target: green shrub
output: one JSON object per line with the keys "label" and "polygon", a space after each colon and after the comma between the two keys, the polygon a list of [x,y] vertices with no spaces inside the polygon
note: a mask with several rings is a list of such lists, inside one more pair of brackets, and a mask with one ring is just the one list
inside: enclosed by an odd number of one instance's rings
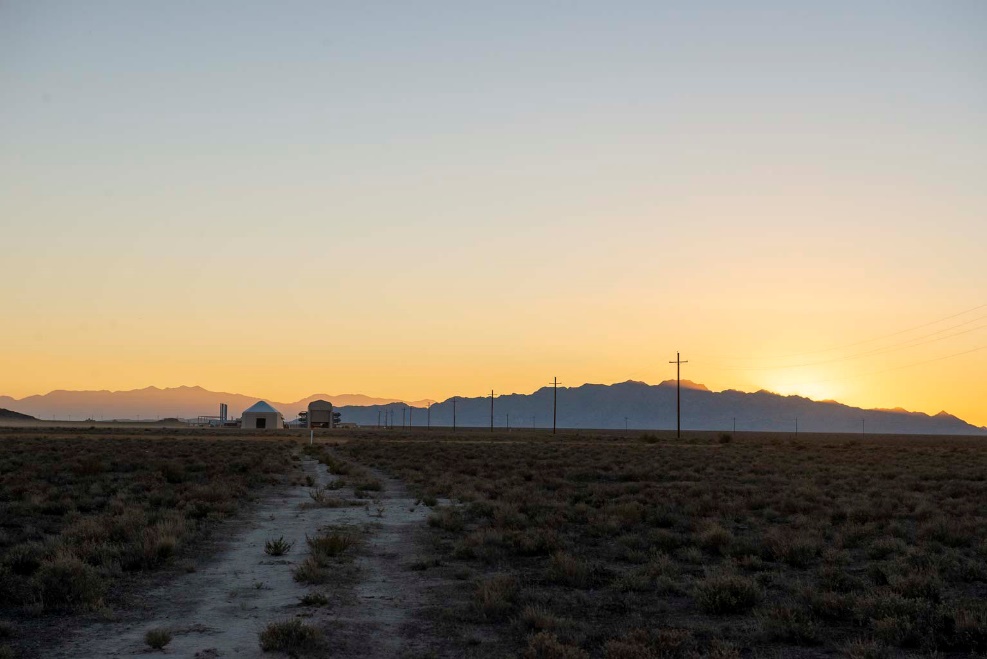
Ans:
{"label": "green shrub", "polygon": [[300,605],[304,606],[321,607],[329,604],[329,599],[324,594],[316,592],[308,593],[300,599]]}
{"label": "green shrub", "polygon": [[710,575],[696,583],[693,594],[694,600],[701,610],[714,614],[731,614],[749,611],[759,602],[762,596],[762,590],[755,581],[743,576],[729,574]]}
{"label": "green shrub", "polygon": [[770,607],[760,616],[763,628],[769,640],[782,641],[798,645],[815,645],[821,642],[821,628],[812,615],[810,611],[794,603],[788,603]]}
{"label": "green shrub", "polygon": [[732,533],[721,525],[714,522],[705,526],[699,534],[697,540],[699,545],[707,551],[714,553],[725,553],[734,539]]}
{"label": "green shrub", "polygon": [[167,629],[161,628],[155,628],[146,632],[145,637],[146,644],[153,649],[160,650],[162,649],[171,641],[172,637],[171,633]]}
{"label": "green shrub", "polygon": [[106,591],[106,585],[95,568],[83,562],[73,555],[63,553],[50,560],[44,561],[32,579],[32,585],[40,601],[42,608],[47,610],[68,609],[87,609],[94,608],[100,604]]}
{"label": "green shrub", "polygon": [[293,569],[293,579],[299,583],[316,584],[322,584],[329,580],[329,571],[317,559],[312,556],[308,556],[299,564]]}
{"label": "green shrub", "polygon": [[268,540],[265,544],[264,550],[267,555],[276,556],[281,556],[287,554],[295,543],[285,541],[282,535],[276,540]]}
{"label": "green shrub", "polygon": [[954,636],[951,645],[958,649],[964,650],[973,653],[983,654],[987,653],[987,606],[981,601],[969,601],[955,605],[953,616],[955,620]]}
{"label": "green shrub", "polygon": [[883,644],[873,640],[857,639],[846,644],[843,649],[843,655],[849,659],[891,659],[894,655],[890,648]]}
{"label": "green shrub", "polygon": [[317,561],[324,562],[329,558],[336,557],[358,544],[358,537],[353,533],[345,531],[332,530],[312,538],[306,537],[306,541],[313,556]]}
{"label": "green shrub", "polygon": [[432,513],[428,518],[428,525],[448,531],[453,532],[458,532],[463,530],[465,526],[465,520],[461,512],[457,510],[449,508],[439,508]]}
{"label": "green shrub", "polygon": [[583,589],[589,585],[590,577],[590,571],[588,565],[582,560],[560,551],[551,556],[547,570],[546,577],[550,582]]}
{"label": "green shrub", "polygon": [[604,645],[604,659],[654,659],[659,655],[651,647],[651,641],[647,632],[642,629],[636,629],[618,638],[611,639]]}
{"label": "green shrub", "polygon": [[578,647],[564,643],[554,634],[550,632],[544,631],[531,636],[527,647],[522,655],[524,659],[589,659],[589,654]]}
{"label": "green shrub", "polygon": [[291,656],[318,651],[324,646],[324,638],[320,630],[312,626],[304,624],[299,618],[271,623],[259,634],[260,647],[265,652],[278,651],[287,653]]}
{"label": "green shrub", "polygon": [[531,631],[539,631],[554,630],[561,626],[562,622],[556,615],[546,608],[534,605],[528,605],[522,611],[518,619],[518,623],[525,629]]}
{"label": "green shrub", "polygon": [[376,492],[383,491],[384,485],[382,481],[368,474],[365,474],[353,481],[353,486],[355,490],[364,491],[374,491]]}
{"label": "green shrub", "polygon": [[803,568],[807,567],[817,558],[821,551],[821,545],[819,541],[796,530],[773,530],[765,536],[765,545],[771,558],[781,561],[793,567]]}
{"label": "green shrub", "polygon": [[518,589],[518,583],[515,577],[507,575],[498,575],[489,579],[477,582],[474,593],[474,607],[484,618],[493,619],[505,619],[513,608]]}
{"label": "green shrub", "polygon": [[39,569],[46,554],[46,547],[40,543],[30,542],[17,545],[9,549],[4,559],[4,563],[8,566],[13,573],[22,576],[31,576]]}

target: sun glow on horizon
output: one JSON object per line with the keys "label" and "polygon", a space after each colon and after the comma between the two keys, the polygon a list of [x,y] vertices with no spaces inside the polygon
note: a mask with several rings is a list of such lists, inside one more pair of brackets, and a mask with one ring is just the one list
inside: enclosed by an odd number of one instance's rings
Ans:
{"label": "sun glow on horizon", "polygon": [[875,5],[868,10],[767,0],[761,12],[722,0],[669,7],[650,2],[580,3],[561,14],[549,4],[455,3],[423,13],[408,2],[388,7],[388,21],[361,3],[305,3],[305,11],[218,3],[66,3],[0,2],[0,164],[4,251],[0,263],[0,394],[18,398],[53,390],[123,390],[187,384],[290,402],[315,393],[354,392],[407,400],[537,390],[556,376],[565,385],[673,379],[675,350],[682,350],[682,377],[716,389],[769,390],[860,406],[949,412],[985,426],[987,309],[955,315],[987,301],[987,200],[982,179],[987,163],[985,3]]}
{"label": "sun glow on horizon", "polygon": [[785,396],[799,396],[816,401],[834,401],[846,403],[841,397],[845,391],[837,384],[826,382],[813,382],[811,377],[788,377],[792,374],[787,373],[785,377],[773,378],[765,378],[766,384],[762,389]]}

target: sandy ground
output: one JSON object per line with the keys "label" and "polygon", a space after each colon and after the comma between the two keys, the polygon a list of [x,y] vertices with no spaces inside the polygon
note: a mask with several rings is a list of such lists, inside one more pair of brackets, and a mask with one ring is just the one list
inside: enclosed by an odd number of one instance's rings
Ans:
{"label": "sandy ground", "polygon": [[[196,571],[181,575],[146,594],[144,610],[114,622],[94,623],[75,632],[57,648],[46,652],[45,657],[146,657],[151,654],[190,657],[273,657],[260,651],[258,635],[270,622],[299,616],[326,631],[331,657],[355,657],[444,656],[442,640],[432,636],[422,614],[427,605],[428,573],[412,571],[408,567],[421,550],[419,536],[429,509],[416,503],[399,481],[383,478],[386,490],[366,506],[338,508],[311,508],[310,487],[297,487],[262,501],[223,546],[219,554],[197,566]],[[304,538],[329,525],[355,525],[367,531],[366,540],[355,561],[357,582],[312,587],[294,582],[291,569],[309,553]],[[145,632],[158,626],[171,630],[173,638],[163,653],[150,650],[144,641]],[[295,544],[290,554],[274,559],[263,552],[265,541],[282,536]],[[324,466],[306,458],[303,470],[322,486],[334,479]],[[299,607],[299,598],[317,590],[331,599],[325,608]],[[344,487],[332,495],[352,499],[352,491]]]}

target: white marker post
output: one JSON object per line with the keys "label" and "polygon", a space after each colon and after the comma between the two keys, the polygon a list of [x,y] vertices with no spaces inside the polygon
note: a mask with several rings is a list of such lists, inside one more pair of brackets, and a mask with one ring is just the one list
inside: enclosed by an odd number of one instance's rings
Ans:
{"label": "white marker post", "polygon": [[314,430],[311,430],[310,428],[310,445],[312,445],[314,441]]}

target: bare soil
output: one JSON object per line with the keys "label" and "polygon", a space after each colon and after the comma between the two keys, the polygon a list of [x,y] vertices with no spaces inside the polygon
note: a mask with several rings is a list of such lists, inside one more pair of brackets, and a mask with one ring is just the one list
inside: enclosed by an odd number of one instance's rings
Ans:
{"label": "bare soil", "polygon": [[[313,507],[309,487],[296,487],[269,496],[251,510],[245,523],[230,526],[232,532],[216,554],[197,565],[194,572],[183,574],[147,592],[139,609],[124,613],[113,621],[97,622],[74,631],[43,655],[47,657],[143,657],[153,652],[143,640],[147,630],[166,627],[174,636],[162,654],[186,657],[254,657],[278,655],[261,651],[257,636],[271,622],[299,617],[324,631],[333,657],[459,656],[433,633],[424,613],[434,600],[428,597],[430,574],[408,567],[425,549],[421,532],[429,509],[408,495],[401,482],[381,477],[386,489],[373,500],[363,500],[357,505],[339,508]],[[307,556],[306,538],[329,526],[356,526],[364,533],[365,542],[353,561],[341,563],[331,583],[316,587],[294,582],[293,567]],[[302,467],[318,486],[325,486],[335,479],[324,466],[306,458]],[[266,541],[280,537],[295,544],[286,556],[272,557],[263,553]],[[303,607],[298,600],[311,592],[320,592],[330,600],[326,607]],[[333,494],[352,501],[352,491],[343,487]]]}

